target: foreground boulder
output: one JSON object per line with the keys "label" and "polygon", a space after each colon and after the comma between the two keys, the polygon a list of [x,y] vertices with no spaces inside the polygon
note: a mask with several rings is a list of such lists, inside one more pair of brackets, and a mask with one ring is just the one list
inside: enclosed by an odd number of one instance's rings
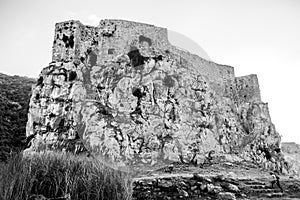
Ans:
{"label": "foreground boulder", "polygon": [[105,158],[129,164],[144,164],[151,165],[170,162],[199,163],[207,153],[212,151],[216,154],[238,154],[242,157],[273,167],[281,168],[280,164],[275,164],[280,156],[278,152],[280,137],[271,121],[268,109],[268,104],[261,101],[257,75],[235,77],[233,67],[217,64],[172,46],[168,40],[167,30],[151,25],[119,20],[102,20],[97,27],[85,26],[78,21],[69,21],[56,24],[54,41],[52,62],[42,70],[31,98],[27,128],[27,136],[35,135],[30,151],[52,150],[71,151],[75,153],[87,152],[101,155]]}

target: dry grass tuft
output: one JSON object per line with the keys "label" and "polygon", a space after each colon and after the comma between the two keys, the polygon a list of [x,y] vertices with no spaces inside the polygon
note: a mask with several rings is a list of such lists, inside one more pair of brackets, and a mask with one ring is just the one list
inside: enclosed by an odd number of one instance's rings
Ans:
{"label": "dry grass tuft", "polygon": [[12,156],[7,163],[0,163],[0,200],[29,200],[36,196],[42,195],[47,198],[71,197],[64,199],[81,200],[124,200],[131,199],[132,189],[131,182],[132,178],[129,172],[116,170],[95,159],[91,158],[76,156],[70,154],[52,153],[36,153],[24,156],[20,155]]}

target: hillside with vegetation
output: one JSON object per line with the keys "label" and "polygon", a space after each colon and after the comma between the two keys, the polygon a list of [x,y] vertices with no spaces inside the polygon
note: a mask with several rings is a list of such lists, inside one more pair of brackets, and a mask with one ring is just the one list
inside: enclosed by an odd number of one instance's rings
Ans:
{"label": "hillside with vegetation", "polygon": [[17,76],[11,76],[0,73],[0,134],[1,138],[0,143],[0,160],[5,160],[10,152],[18,151],[21,145],[21,141],[25,139],[27,117],[29,102],[31,94],[31,89],[33,84],[35,84],[36,80],[32,78]]}

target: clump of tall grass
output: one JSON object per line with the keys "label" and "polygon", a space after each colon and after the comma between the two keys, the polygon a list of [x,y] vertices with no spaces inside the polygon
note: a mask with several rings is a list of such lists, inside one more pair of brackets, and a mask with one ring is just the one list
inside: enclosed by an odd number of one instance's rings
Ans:
{"label": "clump of tall grass", "polygon": [[36,196],[41,195],[48,199],[69,196],[69,199],[76,200],[121,200],[131,199],[132,190],[131,187],[131,177],[130,173],[113,169],[96,159],[82,156],[76,156],[69,154],[47,152],[42,153],[35,153],[28,155],[18,155],[14,156],[5,163],[0,163],[0,200],[29,200]]}

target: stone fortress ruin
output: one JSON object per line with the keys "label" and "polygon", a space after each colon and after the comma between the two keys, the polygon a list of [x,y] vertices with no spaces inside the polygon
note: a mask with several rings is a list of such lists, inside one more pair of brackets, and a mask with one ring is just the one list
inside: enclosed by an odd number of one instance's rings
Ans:
{"label": "stone fortress ruin", "polygon": [[[226,90],[226,95],[239,95],[235,97],[246,101],[253,98],[260,100],[260,95],[258,81],[256,76],[252,75],[236,78],[234,74],[234,68],[229,66],[217,64],[203,59],[186,51],[181,50],[171,45],[168,40],[167,29],[158,27],[151,25],[121,20],[104,20],[100,22],[99,27],[85,26],[78,21],[74,21],[64,22],[56,24],[55,33],[55,37],[53,47],[53,54],[52,61],[67,61],[88,59],[89,66],[103,65],[117,55],[126,54],[131,51],[133,53],[142,51],[147,55],[149,48],[158,49],[172,52],[180,62],[184,62],[193,70],[219,85],[220,90]],[[232,83],[231,87],[225,89],[225,87]],[[137,47],[142,48],[137,51]],[[134,51],[130,48],[136,48]]]}
{"label": "stone fortress ruin", "polygon": [[267,104],[261,101],[258,80],[256,74],[236,78],[233,67],[217,64],[173,46],[168,40],[167,29],[129,21],[108,19],[100,21],[98,27],[88,26],[73,20],[55,24],[52,62],[42,70],[32,95],[27,126],[27,136],[35,136],[29,149],[34,151],[49,150],[70,151],[76,153],[88,152],[101,155],[105,158],[129,164],[155,165],[156,163],[181,162],[185,163],[200,162],[204,155],[212,150],[219,154],[237,154],[246,159],[256,159],[261,158],[262,162],[271,162],[267,155],[279,148],[280,137],[271,121]]}

